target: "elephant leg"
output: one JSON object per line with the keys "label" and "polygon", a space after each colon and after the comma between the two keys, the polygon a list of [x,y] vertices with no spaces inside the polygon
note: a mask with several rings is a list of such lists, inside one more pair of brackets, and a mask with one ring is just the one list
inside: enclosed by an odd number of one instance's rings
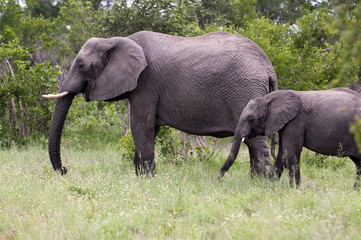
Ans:
{"label": "elephant leg", "polygon": [[296,183],[297,188],[300,184],[301,177],[300,174],[300,157],[302,150],[302,145],[300,146],[294,145],[287,147],[283,148],[285,162],[289,171],[289,182],[291,187],[294,187],[294,183]]}
{"label": "elephant leg", "polygon": [[361,186],[361,159],[357,157],[351,156],[350,155],[351,160],[355,163],[356,169],[356,180],[354,186],[355,189],[359,189]]}
{"label": "elephant leg", "polygon": [[135,163],[135,171],[137,175],[150,174],[154,175],[155,173],[154,151],[155,139],[156,135],[160,128],[155,126],[155,111],[149,111],[145,112],[137,111],[135,107],[131,109],[131,124],[132,132],[135,148],[134,165]]}
{"label": "elephant leg", "polygon": [[137,176],[142,175],[141,170],[141,164],[140,159],[137,153],[138,153],[138,151],[136,147],[135,149],[134,160],[135,172]]}
{"label": "elephant leg", "polygon": [[154,151],[155,138],[155,134],[151,137],[147,136],[142,132],[137,131],[134,133],[132,133],[135,146],[135,155],[134,157],[135,171],[137,175],[148,175],[149,173],[154,176],[155,172]]}
{"label": "elephant leg", "polygon": [[246,139],[246,141],[245,142],[249,149],[250,159],[251,176],[259,175],[268,176],[272,176],[274,173],[274,168],[273,164],[271,160],[270,154],[268,146],[267,137],[263,136],[257,136],[257,137],[250,139]]}
{"label": "elephant leg", "polygon": [[279,145],[279,149],[278,154],[275,161],[275,174],[278,179],[280,179],[285,168],[284,153],[282,147],[282,142],[280,139]]}
{"label": "elephant leg", "polygon": [[293,187],[294,187],[294,183],[296,183],[296,187],[298,187],[300,184],[300,169],[299,158],[294,155],[288,159],[289,163],[289,178],[290,186]]}

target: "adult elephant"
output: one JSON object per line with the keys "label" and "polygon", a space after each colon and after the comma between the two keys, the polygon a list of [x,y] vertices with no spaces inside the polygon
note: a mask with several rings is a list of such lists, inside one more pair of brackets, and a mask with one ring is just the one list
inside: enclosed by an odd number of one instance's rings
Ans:
{"label": "adult elephant", "polygon": [[[128,37],[92,38],[86,42],[77,55],[66,78],[60,85],[59,94],[44,96],[57,99],[49,134],[49,154],[54,169],[62,174],[66,174],[66,169],[62,167],[60,152],[60,144],[63,125],[74,96],[78,93],[85,93],[86,101],[95,100],[113,101],[128,98],[131,106],[131,127],[136,150],[134,161],[136,174],[155,172],[154,151],[155,137],[160,127],[167,125],[191,134],[224,137],[232,136],[242,111],[250,99],[262,96],[277,89],[277,78],[272,65],[264,52],[252,41],[242,36],[221,32],[216,32],[196,37],[181,37],[146,31],[141,31]],[[251,140],[246,140],[250,155],[251,174],[264,172],[272,166],[266,137],[258,137]]]}

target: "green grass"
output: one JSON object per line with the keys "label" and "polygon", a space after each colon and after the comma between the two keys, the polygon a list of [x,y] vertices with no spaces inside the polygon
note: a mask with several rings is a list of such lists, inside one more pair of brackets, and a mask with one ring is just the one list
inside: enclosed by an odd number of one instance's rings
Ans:
{"label": "green grass", "polygon": [[[277,182],[250,178],[247,150],[242,148],[239,157],[222,181],[217,180],[217,173],[224,161],[227,153],[215,159],[208,161],[195,160],[175,165],[165,161],[157,161],[157,173],[154,178],[136,177],[132,163],[121,160],[115,146],[108,145],[97,149],[85,149],[79,150],[71,148],[71,144],[64,144],[63,155],[63,163],[69,170],[67,176],[59,176],[53,171],[46,150],[38,145],[22,149],[0,150],[0,239],[361,239],[361,192],[353,190],[355,167],[351,160],[327,157],[319,160],[319,156],[309,152],[304,153],[301,167],[302,179],[301,187],[297,189],[289,187],[287,173]],[[313,165],[311,159],[325,163]]]}

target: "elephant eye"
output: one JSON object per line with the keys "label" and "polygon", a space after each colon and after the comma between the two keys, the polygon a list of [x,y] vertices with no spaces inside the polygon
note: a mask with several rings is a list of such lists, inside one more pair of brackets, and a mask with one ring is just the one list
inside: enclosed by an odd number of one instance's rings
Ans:
{"label": "elephant eye", "polygon": [[83,63],[79,63],[79,66],[78,64],[79,69],[81,69],[82,70],[84,66]]}
{"label": "elephant eye", "polygon": [[251,118],[247,121],[250,123],[254,123],[255,120],[252,118]]}

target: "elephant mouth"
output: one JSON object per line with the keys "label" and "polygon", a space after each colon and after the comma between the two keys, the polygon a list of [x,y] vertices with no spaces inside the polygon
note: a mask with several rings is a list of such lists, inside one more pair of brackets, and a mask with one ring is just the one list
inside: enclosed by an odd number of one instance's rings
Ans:
{"label": "elephant mouth", "polygon": [[257,136],[265,136],[265,131],[262,129],[256,128],[252,128],[250,134],[248,136],[249,139],[251,139]]}
{"label": "elephant mouth", "polygon": [[85,81],[85,83],[83,89],[79,92],[84,93],[85,100],[88,102],[91,101],[90,96],[89,98],[90,94],[90,93],[94,85],[94,81],[89,80]]}

